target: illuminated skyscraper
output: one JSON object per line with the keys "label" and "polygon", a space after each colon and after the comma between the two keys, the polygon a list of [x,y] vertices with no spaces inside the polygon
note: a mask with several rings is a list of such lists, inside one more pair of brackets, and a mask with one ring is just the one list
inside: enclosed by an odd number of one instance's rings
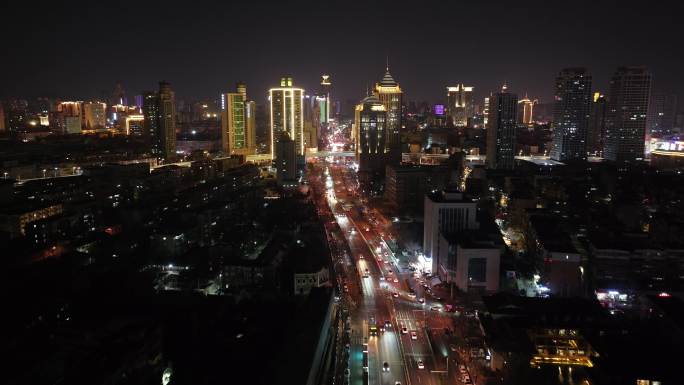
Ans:
{"label": "illuminated skyscraper", "polygon": [[515,141],[517,106],[517,95],[508,92],[506,84],[499,93],[493,93],[489,98],[488,121],[486,130],[487,154],[487,167],[491,169],[505,169],[510,170],[514,168],[515,148]]}
{"label": "illuminated skyscraper", "polygon": [[451,118],[455,127],[465,127],[468,123],[468,118],[472,117],[474,113],[472,96],[473,98],[473,87],[467,87],[462,84],[460,84],[454,87],[447,87],[447,112]]}
{"label": "illuminated skyscraper", "polygon": [[585,68],[566,68],[561,71],[556,78],[555,85],[553,129],[554,138],[551,153],[551,158],[558,161],[583,160],[587,159],[587,146],[586,146],[592,96],[591,89],[592,77]]}
{"label": "illuminated skyscraper", "polygon": [[485,97],[484,99],[484,103],[482,112],[484,117],[483,122],[486,129],[488,123],[489,107],[490,103],[490,99],[489,97]]}
{"label": "illuminated skyscraper", "polygon": [[518,107],[519,105],[518,114],[518,122],[523,124],[530,125],[533,123],[533,111],[534,105],[538,104],[538,99],[530,100],[527,95],[524,98],[518,101]]}
{"label": "illuminated skyscraper", "polygon": [[390,155],[390,162],[397,163],[401,161],[401,138],[400,134],[402,126],[402,107],[403,93],[398,83],[393,78],[389,71],[389,67],[387,67],[386,72],[380,82],[376,84],[375,91],[379,100],[385,107],[387,112],[386,135],[386,145],[388,146]]}
{"label": "illuminated skyscraper", "polygon": [[647,125],[649,137],[660,137],[671,134],[675,125],[675,117],[677,110],[677,96],[673,94],[668,94],[660,92],[652,94],[648,110]]}
{"label": "illuminated skyscraper", "polygon": [[605,96],[598,92],[594,92],[591,105],[587,139],[587,149],[588,153],[598,155],[602,152],[604,145],[605,138],[607,101]]}
{"label": "illuminated skyscraper", "polygon": [[280,133],[287,132],[290,139],[294,140],[297,155],[304,156],[304,148],[303,125],[304,124],[303,109],[304,89],[294,87],[293,82],[291,77],[283,77],[280,81],[280,87],[269,89],[270,113],[271,143],[271,156],[275,156],[275,150],[274,141],[278,138]]}
{"label": "illuminated skyscraper", "polygon": [[64,133],[69,134],[74,134],[81,133],[83,122],[83,109],[82,107],[83,103],[79,101],[66,101],[58,103],[57,110],[59,117],[60,124]]}
{"label": "illuminated skyscraper", "polygon": [[152,154],[159,155],[161,152],[159,136],[160,136],[159,129],[159,107],[158,102],[159,98],[157,93],[152,91],[145,91],[142,96],[143,96],[142,110],[144,119],[144,123],[143,124],[144,128],[142,136],[146,139],[150,146],[150,150]]}
{"label": "illuminated skyscraper", "polygon": [[85,129],[88,130],[104,129],[106,125],[106,104],[101,102],[87,102],[83,104],[84,119]]}
{"label": "illuminated skyscraper", "polygon": [[619,162],[640,160],[644,158],[645,137],[647,114],[649,102],[651,85],[651,73],[643,67],[619,67],[613,76],[610,83],[606,123],[606,138],[603,156],[608,160]]}
{"label": "illuminated skyscraper", "polygon": [[238,83],[236,87],[236,92],[223,94],[221,96],[221,114],[222,136],[222,149],[225,155],[247,155],[254,154],[256,149],[254,129],[255,131],[253,108],[247,100],[246,87],[244,83]]}
{"label": "illuminated skyscraper", "polygon": [[130,115],[125,118],[125,127],[124,127],[126,135],[131,135],[137,137],[144,137],[144,129],[145,117],[142,115]]}
{"label": "illuminated skyscraper", "polygon": [[176,118],[175,95],[171,88],[169,83],[165,82],[159,82],[159,119],[160,141],[160,148],[162,149],[164,158],[168,161],[175,158],[176,146]]}
{"label": "illuminated skyscraper", "polygon": [[387,161],[387,154],[390,150],[387,146],[387,137],[386,133],[387,125],[387,110],[385,106],[376,95],[372,95],[363,99],[355,108],[354,138],[355,138],[356,157],[359,164],[359,177],[368,179],[369,174],[383,172]]}
{"label": "illuminated skyscraper", "polygon": [[320,122],[322,124],[326,124],[329,122],[331,114],[331,104],[330,93],[332,85],[329,75],[321,75],[321,95],[317,96],[316,100],[319,106]]}

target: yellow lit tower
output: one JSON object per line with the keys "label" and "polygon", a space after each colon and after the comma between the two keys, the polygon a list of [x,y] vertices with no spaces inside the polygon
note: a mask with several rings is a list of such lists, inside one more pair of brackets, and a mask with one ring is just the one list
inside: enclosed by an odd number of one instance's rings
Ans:
{"label": "yellow lit tower", "polygon": [[255,151],[253,106],[247,101],[246,84],[239,82],[236,86],[236,92],[221,94],[222,149],[225,155],[253,155]]}
{"label": "yellow lit tower", "polygon": [[283,77],[280,81],[280,86],[269,89],[270,113],[271,143],[271,155],[273,158],[275,149],[274,143],[276,139],[280,137],[282,132],[287,132],[289,137],[295,142],[297,155],[304,156],[304,143],[303,128],[304,124],[303,109],[304,89],[293,86],[293,81],[291,77]]}
{"label": "yellow lit tower", "polygon": [[387,66],[385,74],[380,82],[376,83],[375,90],[377,96],[380,101],[385,107],[387,113],[386,136],[386,143],[389,150],[391,163],[395,163],[401,161],[401,140],[400,133],[402,125],[402,107],[403,93],[398,83],[393,78],[389,71],[389,66]]}
{"label": "yellow lit tower", "polygon": [[518,101],[519,108],[518,111],[518,122],[524,124],[529,125],[533,125],[533,111],[534,105],[538,104],[538,99],[530,100],[526,94],[525,97]]}

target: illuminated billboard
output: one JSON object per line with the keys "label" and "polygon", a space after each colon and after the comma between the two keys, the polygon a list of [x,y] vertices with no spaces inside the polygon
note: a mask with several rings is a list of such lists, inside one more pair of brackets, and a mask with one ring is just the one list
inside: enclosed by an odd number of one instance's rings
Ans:
{"label": "illuminated billboard", "polygon": [[442,104],[437,104],[435,105],[434,106],[434,111],[435,115],[440,116],[444,116],[445,114],[445,106]]}

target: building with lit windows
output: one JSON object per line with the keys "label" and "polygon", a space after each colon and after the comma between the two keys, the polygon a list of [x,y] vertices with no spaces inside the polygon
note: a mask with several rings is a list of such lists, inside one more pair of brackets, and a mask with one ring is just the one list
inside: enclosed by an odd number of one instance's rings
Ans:
{"label": "building with lit windows", "polygon": [[585,68],[566,68],[561,71],[556,78],[555,85],[553,132],[553,147],[551,151],[551,159],[558,161],[579,160],[587,160],[587,135],[592,97],[591,92],[592,77]]}
{"label": "building with lit windows", "polygon": [[505,84],[501,91],[493,94],[489,97],[488,116],[486,128],[487,157],[487,167],[491,169],[500,169],[511,170],[514,168],[514,164],[516,137],[517,95],[509,92]]}
{"label": "building with lit windows", "polygon": [[158,93],[151,91],[145,91],[143,94],[142,110],[143,114],[143,136],[149,143],[151,152],[156,155],[161,152],[159,145],[159,123],[158,118],[159,114],[158,97]]}
{"label": "building with lit windows", "polygon": [[84,120],[85,130],[93,130],[104,129],[106,125],[106,104],[101,102],[87,102],[83,104]]}
{"label": "building with lit windows", "polygon": [[163,156],[166,161],[171,160],[175,158],[176,146],[176,118],[175,95],[169,83],[165,82],[159,82],[159,124],[161,149],[163,150]]}
{"label": "building with lit windows", "polygon": [[474,87],[467,87],[462,84],[460,84],[454,87],[447,87],[447,113],[450,117],[455,127],[465,127],[468,123],[468,119],[474,115],[473,99],[473,91]]}
{"label": "building with lit windows", "polygon": [[402,113],[403,93],[398,83],[393,78],[389,71],[388,66],[382,79],[375,87],[375,92],[379,100],[385,107],[387,112],[386,135],[386,141],[389,151],[389,160],[393,163],[398,163],[401,159],[401,138],[400,133],[402,126]]}
{"label": "building with lit windows", "polygon": [[245,83],[238,83],[236,87],[236,92],[221,94],[221,116],[222,138],[222,149],[225,155],[249,155],[254,154],[256,150],[255,135],[255,129],[253,107],[247,99],[246,88]]}
{"label": "building with lit windows", "polygon": [[678,105],[677,100],[677,95],[657,92],[652,94],[648,110],[647,122],[648,134],[649,137],[659,137],[671,134],[675,125],[675,116],[677,112]]}
{"label": "building with lit windows", "polygon": [[60,124],[64,133],[69,134],[76,134],[81,133],[83,121],[83,103],[79,101],[66,101],[58,103],[57,107],[57,112],[59,116]]}
{"label": "building with lit windows", "polygon": [[125,118],[125,135],[131,135],[137,137],[143,137],[144,135],[145,120],[144,115],[130,115]]}
{"label": "building with lit windows", "polygon": [[284,186],[296,186],[297,180],[297,151],[296,142],[292,140],[287,132],[280,132],[275,144],[275,157],[274,162],[276,170],[276,178],[279,185]]}
{"label": "building with lit windows", "polygon": [[613,76],[610,82],[606,123],[606,136],[603,155],[605,159],[617,162],[630,162],[643,160],[644,156],[647,115],[652,80],[650,71],[642,67],[619,67]]}
{"label": "building with lit windows", "polygon": [[270,112],[271,150],[271,156],[275,158],[275,142],[282,132],[286,132],[290,138],[295,142],[296,151],[297,155],[304,156],[304,120],[303,111],[304,107],[303,102],[305,94],[304,89],[293,86],[293,81],[291,77],[283,77],[280,81],[280,87],[276,87],[269,90]]}
{"label": "building with lit windows", "polygon": [[385,106],[376,95],[370,95],[362,100],[355,108],[354,134],[355,144],[356,158],[359,164],[359,177],[367,182],[372,174],[383,172],[386,164],[388,151],[387,142],[387,110]]}

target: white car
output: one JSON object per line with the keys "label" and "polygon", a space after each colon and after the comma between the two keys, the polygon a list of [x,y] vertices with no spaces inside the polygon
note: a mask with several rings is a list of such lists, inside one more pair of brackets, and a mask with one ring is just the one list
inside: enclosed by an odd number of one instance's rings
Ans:
{"label": "white car", "polygon": [[415,331],[411,331],[411,338],[412,340],[416,340],[418,339],[417,337],[417,333]]}
{"label": "white car", "polygon": [[424,298],[420,298],[419,297],[418,302],[423,303],[425,303],[425,299]]}
{"label": "white car", "polygon": [[424,364],[422,360],[418,360],[417,363],[418,370],[419,369],[423,369],[425,368]]}
{"label": "white car", "polygon": [[401,329],[402,334],[407,334],[408,332],[407,328],[404,325]]}

